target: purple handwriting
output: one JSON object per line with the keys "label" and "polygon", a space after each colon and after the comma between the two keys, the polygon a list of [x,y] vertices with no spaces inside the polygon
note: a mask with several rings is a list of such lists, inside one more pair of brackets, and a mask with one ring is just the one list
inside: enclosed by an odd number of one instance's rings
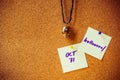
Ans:
{"label": "purple handwriting", "polygon": [[71,63],[75,61],[75,57],[74,59],[75,54],[77,51],[76,49],[75,51],[67,52],[65,56],[67,58],[69,58],[70,62]]}
{"label": "purple handwriting", "polygon": [[87,36],[84,40],[84,42],[96,47],[97,49],[98,47],[101,51],[105,50],[106,46],[101,46],[97,44],[95,44],[92,40],[88,40]]}

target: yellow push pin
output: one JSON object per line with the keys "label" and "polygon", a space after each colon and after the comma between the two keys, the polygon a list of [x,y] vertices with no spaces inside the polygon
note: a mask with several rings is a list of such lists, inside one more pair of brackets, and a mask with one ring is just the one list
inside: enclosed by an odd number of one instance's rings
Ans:
{"label": "yellow push pin", "polygon": [[69,46],[70,49],[74,49],[73,48],[72,44],[71,46]]}

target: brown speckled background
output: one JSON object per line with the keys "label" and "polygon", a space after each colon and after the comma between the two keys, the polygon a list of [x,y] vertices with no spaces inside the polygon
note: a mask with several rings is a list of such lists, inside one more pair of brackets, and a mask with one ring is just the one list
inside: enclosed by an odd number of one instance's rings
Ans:
{"label": "brown speckled background", "polygon": [[[120,60],[119,62],[120,56],[120,4],[120,0],[75,0],[75,4],[73,22],[74,20],[73,28],[76,36],[75,36],[73,40],[70,40],[64,39],[61,33],[62,26],[64,26],[62,20],[61,13],[60,0],[0,0],[0,80],[120,80]],[[89,26],[90,26],[107,34],[113,37],[102,61],[100,61],[88,55],[86,55],[89,67],[85,69],[73,71],[68,73],[63,74],[57,50],[57,48],[65,46],[72,44],[81,42],[88,27]]]}

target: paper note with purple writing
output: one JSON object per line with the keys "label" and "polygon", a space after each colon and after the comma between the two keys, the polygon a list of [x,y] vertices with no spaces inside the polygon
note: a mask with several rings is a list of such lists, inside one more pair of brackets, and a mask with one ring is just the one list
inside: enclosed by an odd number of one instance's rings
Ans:
{"label": "paper note with purple writing", "polygon": [[88,66],[87,63],[86,58],[84,52],[84,50],[81,43],[72,45],[73,47],[73,49],[72,49],[68,46],[60,48],[58,48],[58,52],[60,60],[64,74],[66,72],[70,72],[71,71],[80,69],[85,68]]}
{"label": "paper note with purple writing", "polygon": [[86,33],[84,38],[83,39],[82,43],[84,44],[85,53],[86,53],[100,60],[102,60],[102,59],[109,44],[111,39],[111,37],[105,34],[100,31],[98,31],[90,27],[89,27]]}

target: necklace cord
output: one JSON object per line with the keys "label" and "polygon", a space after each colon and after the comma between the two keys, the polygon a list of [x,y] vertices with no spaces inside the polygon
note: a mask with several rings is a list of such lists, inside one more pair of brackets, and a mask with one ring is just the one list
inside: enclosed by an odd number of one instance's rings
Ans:
{"label": "necklace cord", "polygon": [[68,22],[66,22],[64,18],[63,6],[63,2],[64,1],[60,0],[61,1],[61,5],[62,13],[63,21],[65,24],[69,24],[70,23],[72,19],[72,15],[74,3],[74,0],[72,0],[72,4],[70,12],[70,17]]}

